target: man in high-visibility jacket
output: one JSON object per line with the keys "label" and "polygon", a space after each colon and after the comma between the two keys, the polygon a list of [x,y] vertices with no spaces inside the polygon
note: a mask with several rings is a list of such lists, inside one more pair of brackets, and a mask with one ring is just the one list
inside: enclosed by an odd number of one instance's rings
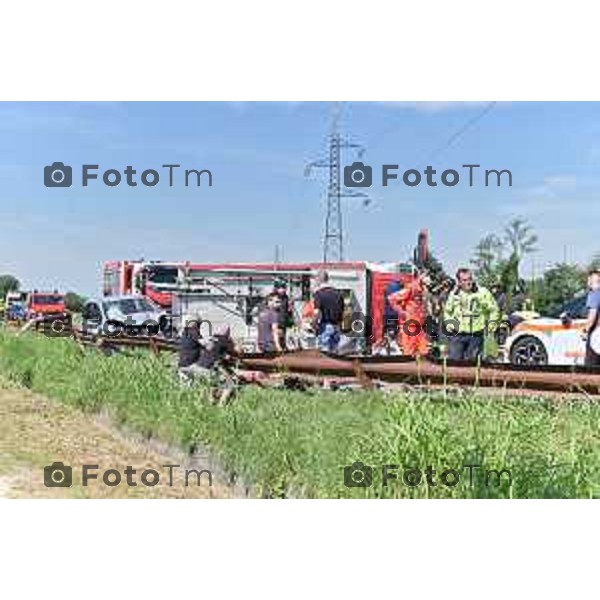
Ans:
{"label": "man in high-visibility jacket", "polygon": [[443,332],[448,336],[449,346],[448,357],[453,360],[459,360],[474,361],[483,355],[484,348],[485,334],[494,331],[500,321],[500,311],[495,299],[488,289],[477,285],[470,269],[462,268],[457,271],[456,278],[456,287],[449,295],[444,310],[444,323]]}
{"label": "man in high-visibility jacket", "polygon": [[427,316],[424,294],[424,281],[418,277],[398,291],[388,296],[388,302],[398,315],[398,333],[403,356],[424,356],[428,354],[429,346],[425,329],[425,323]]}

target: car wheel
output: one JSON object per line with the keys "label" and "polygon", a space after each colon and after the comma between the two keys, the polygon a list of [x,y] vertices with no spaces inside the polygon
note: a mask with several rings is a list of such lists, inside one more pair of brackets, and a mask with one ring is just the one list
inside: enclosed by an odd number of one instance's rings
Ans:
{"label": "car wheel", "polygon": [[172,322],[168,316],[162,315],[159,320],[159,329],[165,336],[169,336],[173,333]]}
{"label": "car wheel", "polygon": [[154,337],[158,335],[160,330],[159,325],[157,324],[146,324],[144,328],[143,334],[147,336],[148,337]]}
{"label": "car wheel", "polygon": [[548,364],[548,356],[544,345],[538,338],[531,336],[525,336],[516,341],[513,345],[510,352],[510,360],[511,364],[516,365],[543,366]]}

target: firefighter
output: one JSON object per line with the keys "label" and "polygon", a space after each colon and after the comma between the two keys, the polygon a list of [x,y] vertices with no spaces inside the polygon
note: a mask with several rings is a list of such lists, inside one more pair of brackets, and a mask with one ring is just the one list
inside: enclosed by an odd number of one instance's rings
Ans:
{"label": "firefighter", "polygon": [[484,354],[485,334],[495,330],[500,321],[500,311],[497,303],[492,294],[487,288],[477,285],[470,269],[461,267],[456,274],[456,286],[449,295],[444,310],[444,325],[443,329],[449,337],[449,355],[450,360],[469,361],[475,361]]}
{"label": "firefighter", "polygon": [[388,299],[391,307],[395,310],[398,316],[398,330],[402,352],[404,356],[421,357],[427,355],[429,351],[429,346],[425,329],[427,314],[425,299],[424,281],[421,277],[417,277],[400,290],[390,295]]}
{"label": "firefighter", "polygon": [[393,280],[388,283],[385,289],[383,301],[383,307],[381,337],[373,346],[373,353],[378,354],[382,353],[386,354],[399,353],[400,343],[398,316],[398,311],[394,308],[390,302],[390,297],[403,289],[402,282]]}

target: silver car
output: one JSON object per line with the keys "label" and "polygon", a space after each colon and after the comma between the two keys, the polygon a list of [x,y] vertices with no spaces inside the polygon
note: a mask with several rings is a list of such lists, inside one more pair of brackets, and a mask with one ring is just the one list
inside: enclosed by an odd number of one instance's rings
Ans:
{"label": "silver car", "polygon": [[91,299],[86,302],[82,311],[83,327],[85,332],[94,335],[116,336],[123,335],[156,335],[168,333],[170,323],[169,315],[145,297],[140,295],[124,295],[97,299]]}

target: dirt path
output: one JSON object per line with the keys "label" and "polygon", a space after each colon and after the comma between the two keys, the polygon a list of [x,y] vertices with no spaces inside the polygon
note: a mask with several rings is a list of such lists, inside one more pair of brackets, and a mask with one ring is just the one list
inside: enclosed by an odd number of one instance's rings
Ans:
{"label": "dirt path", "polygon": [[[204,467],[197,459],[192,463],[182,454],[155,448],[134,438],[129,438],[101,419],[22,389],[7,389],[0,384],[0,497],[35,498],[225,498],[233,496],[232,490],[213,472],[211,486],[207,472],[200,476],[200,486],[197,474],[190,472],[186,483],[185,468],[200,471]],[[44,467],[58,460],[72,467],[72,487],[46,487],[44,483]],[[82,485],[82,464],[94,464],[100,467],[96,472],[99,479],[91,480],[87,486]],[[113,488],[102,483],[103,473],[109,469],[115,469],[121,472],[121,483]],[[159,483],[152,488],[141,483],[142,471],[152,469],[159,473]],[[128,465],[137,471],[129,477],[138,484],[134,487],[127,485],[127,475],[123,472]],[[168,469],[162,465],[182,465]],[[147,481],[152,483],[152,475],[148,474]]]}

